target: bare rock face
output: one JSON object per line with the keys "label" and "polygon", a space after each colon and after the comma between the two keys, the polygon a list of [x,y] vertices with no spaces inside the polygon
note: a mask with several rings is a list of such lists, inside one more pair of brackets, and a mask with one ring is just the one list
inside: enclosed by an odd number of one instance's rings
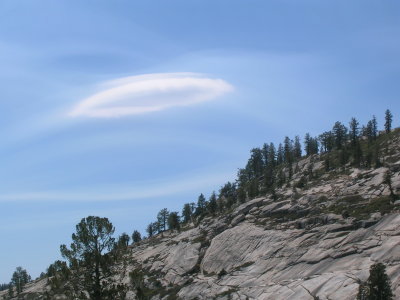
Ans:
{"label": "bare rock face", "polygon": [[180,276],[181,276],[190,271],[195,267],[198,261],[199,255],[200,243],[193,243],[195,244],[180,242],[170,249],[166,258],[164,262],[165,264],[162,269],[162,272],[165,273],[165,279],[169,282],[173,284],[179,283]]}
{"label": "bare rock face", "polygon": [[[384,174],[390,169],[392,173],[392,188],[395,193],[400,193],[400,138],[396,136],[383,160],[392,162],[378,169],[359,169],[348,166],[344,170],[325,172],[323,162],[317,154],[297,162],[298,173],[294,173],[291,183],[276,190],[274,194],[250,200],[219,216],[209,216],[192,224],[185,225],[182,232],[165,232],[131,246],[125,262],[129,270],[140,270],[144,275],[144,285],[154,291],[151,300],[165,299],[169,296],[190,300],[199,299],[309,300],[354,300],[360,284],[368,279],[370,266],[378,261],[385,264],[396,300],[400,298],[400,200],[393,203],[388,186],[384,182]],[[49,289],[45,279],[28,284],[25,291],[20,295],[20,299],[42,299],[40,295]],[[130,282],[128,271],[121,281],[131,288],[125,299],[136,299],[136,293]],[[319,176],[308,179],[307,184],[297,185],[305,171],[311,171]]]}
{"label": "bare rock face", "polygon": [[377,224],[367,229],[361,228],[354,231],[342,231],[330,232],[331,225],[320,226],[314,231],[298,230],[265,230],[252,224],[244,223],[225,231],[213,239],[207,251],[201,264],[203,275],[198,277],[190,286],[184,288],[179,292],[179,296],[184,299],[208,299],[221,293],[221,288],[235,287],[233,292],[239,300],[241,296],[251,299],[316,299],[335,299],[339,300],[354,299],[358,291],[359,282],[366,280],[369,274],[369,266],[375,262],[382,262],[388,265],[388,271],[392,278],[392,286],[398,296],[400,291],[399,279],[400,275],[400,214],[393,214],[385,217]]}

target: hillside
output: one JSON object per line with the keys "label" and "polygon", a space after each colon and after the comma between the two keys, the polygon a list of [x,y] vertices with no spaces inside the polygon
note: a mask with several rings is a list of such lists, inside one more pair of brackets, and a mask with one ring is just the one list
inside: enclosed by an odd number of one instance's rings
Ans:
{"label": "hillside", "polygon": [[[180,231],[167,231],[130,246],[123,258],[115,267],[120,271],[118,281],[125,284],[129,290],[125,299],[136,299],[135,291],[141,290],[143,299],[322,299],[338,300],[355,299],[360,284],[368,278],[370,265],[379,261],[386,265],[396,299],[400,298],[400,200],[394,200],[389,187],[385,180],[385,175],[390,169],[392,188],[395,194],[400,193],[400,130],[396,129],[388,135],[382,134],[379,138],[382,166],[377,168],[355,167],[349,163],[330,170],[326,168],[327,153],[310,155],[297,161],[295,171],[288,181],[272,193],[268,193],[234,206],[223,214],[209,215],[182,226]],[[61,292],[55,293],[50,291],[47,277],[29,283],[18,299],[67,299]],[[285,175],[290,171],[283,165],[281,170]],[[5,290],[0,296],[7,296]]]}

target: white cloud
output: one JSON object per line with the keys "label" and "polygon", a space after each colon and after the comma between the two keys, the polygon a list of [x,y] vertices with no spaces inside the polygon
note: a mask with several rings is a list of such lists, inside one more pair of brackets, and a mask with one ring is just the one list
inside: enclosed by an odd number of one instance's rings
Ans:
{"label": "white cloud", "polygon": [[162,73],[158,74],[151,74],[136,76],[122,78],[106,82],[101,85],[102,90],[95,94],[82,100],[67,114],[72,117],[80,117],[78,116],[106,118],[141,114],[164,110],[172,107],[181,106],[187,106],[215,99],[233,90],[233,86],[221,79],[208,78],[200,74],[192,73]]}

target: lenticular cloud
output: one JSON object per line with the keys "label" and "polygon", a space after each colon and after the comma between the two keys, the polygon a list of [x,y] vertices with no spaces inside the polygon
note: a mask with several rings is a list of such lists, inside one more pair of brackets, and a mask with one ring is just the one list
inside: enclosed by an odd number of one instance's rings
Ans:
{"label": "lenticular cloud", "polygon": [[81,101],[69,112],[69,116],[76,117],[90,117],[107,118],[141,114],[164,110],[172,107],[181,106],[187,106],[215,99],[233,90],[232,86],[224,80],[218,79],[208,78],[199,74],[191,73],[165,73],[161,74],[151,74],[121,78],[103,83],[101,91]]}

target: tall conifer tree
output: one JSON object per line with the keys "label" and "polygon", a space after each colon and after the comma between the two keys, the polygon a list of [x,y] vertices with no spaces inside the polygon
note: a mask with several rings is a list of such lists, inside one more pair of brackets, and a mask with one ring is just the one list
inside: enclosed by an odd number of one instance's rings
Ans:
{"label": "tall conifer tree", "polygon": [[385,129],[386,133],[390,133],[391,131],[392,126],[392,122],[393,116],[389,109],[387,109],[385,113]]}

